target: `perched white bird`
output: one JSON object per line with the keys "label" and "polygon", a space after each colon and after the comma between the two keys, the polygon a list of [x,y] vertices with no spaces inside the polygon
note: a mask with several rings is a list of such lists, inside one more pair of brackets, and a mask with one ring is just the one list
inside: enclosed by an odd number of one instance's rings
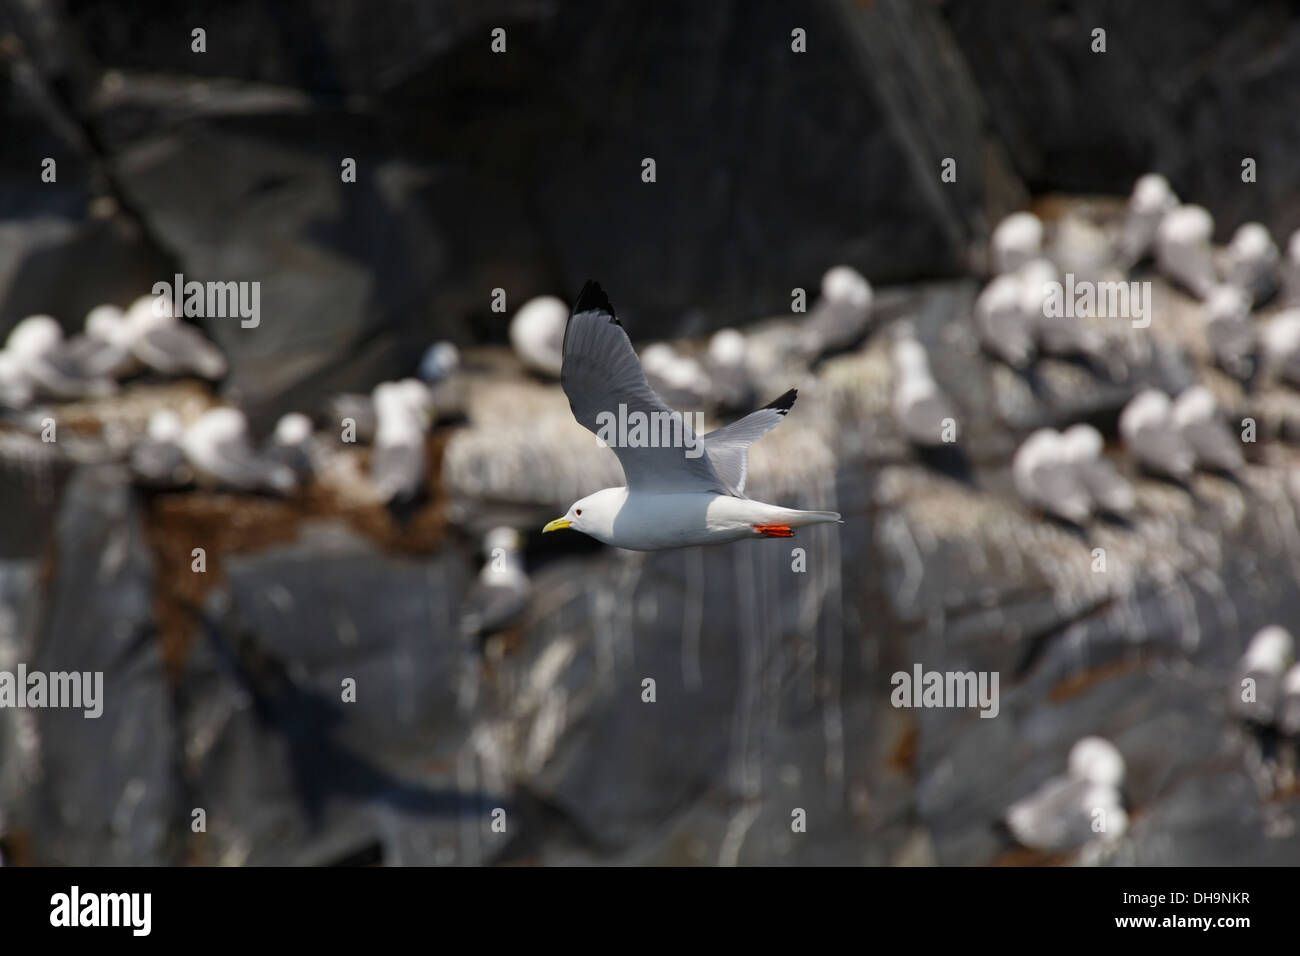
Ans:
{"label": "perched white bird", "polygon": [[223,406],[208,410],[184,431],[180,443],[188,461],[203,481],[223,487],[246,491],[269,491],[287,495],[295,490],[297,482],[292,470],[283,465],[269,461],[255,450],[250,439],[247,420],[242,412],[232,407]]}
{"label": "perched white bird", "polygon": [[417,374],[420,379],[430,385],[447,380],[460,369],[460,352],[452,342],[440,341],[430,345],[422,357]]}
{"label": "perched white bird", "polygon": [[1037,329],[1033,315],[1025,311],[1023,285],[1017,274],[1004,274],[996,277],[982,290],[974,305],[974,326],[977,337],[985,348],[1014,369],[1024,368],[1034,357],[1035,350],[1034,339]]}
{"label": "perched white bird", "polygon": [[1277,709],[1276,722],[1279,732],[1288,737],[1300,737],[1300,664],[1294,664],[1286,671],[1281,682],[1279,703]]}
{"label": "perched white bird", "polygon": [[6,341],[5,350],[13,359],[14,365],[35,394],[55,399],[75,399],[106,396],[116,390],[116,384],[93,364],[86,361],[87,356],[78,350],[70,350],[58,322],[49,315],[33,315],[23,319],[12,329]]}
{"label": "perched white bird", "polygon": [[1300,387],[1300,307],[1282,310],[1260,329],[1260,339],[1266,367],[1272,376],[1293,386]]}
{"label": "perched white bird", "polygon": [[26,409],[34,399],[34,386],[24,371],[24,358],[5,348],[0,350],[0,407],[16,410]]}
{"label": "perched white bird", "polygon": [[1167,395],[1155,389],[1147,389],[1135,395],[1126,405],[1119,416],[1119,432],[1127,450],[1141,466],[1148,471],[1181,480],[1188,478],[1194,469],[1196,458],[1193,450],[1173,420],[1172,405]]}
{"label": "perched white bird", "polygon": [[1251,319],[1250,300],[1247,294],[1236,286],[1221,284],[1211,289],[1202,307],[1202,312],[1206,339],[1218,363],[1225,371],[1240,378],[1248,377],[1252,370],[1255,345],[1255,332]]}
{"label": "perched white bird", "polygon": [[1160,174],[1150,173],[1138,179],[1128,204],[1127,213],[1118,244],[1119,264],[1126,269],[1137,263],[1151,251],[1159,226],[1165,215],[1177,207],[1179,202],[1167,179]]}
{"label": "perched white bird", "polygon": [[483,549],[486,559],[475,583],[467,594],[461,609],[461,632],[468,636],[483,636],[502,630],[517,622],[527,608],[531,587],[523,562],[521,535],[511,527],[497,527],[488,532],[483,541]]}
{"label": "perched white bird", "polygon": [[527,301],[516,313],[509,326],[509,337],[513,350],[527,368],[545,377],[558,378],[561,372],[563,336],[569,309],[563,301],[553,296],[540,296]]}
{"label": "perched white bird", "polygon": [[910,441],[921,446],[937,446],[943,444],[946,421],[956,422],[956,414],[949,400],[934,380],[925,348],[913,337],[911,327],[905,324],[899,328],[893,347],[894,382],[893,411],[900,428]]}
{"label": "perched white bird", "polygon": [[1232,712],[1238,717],[1261,726],[1272,726],[1277,718],[1283,678],[1294,658],[1294,641],[1289,631],[1277,624],[1260,629],[1252,638],[1236,667],[1232,685],[1229,690],[1229,702]]}
{"label": "perched white bird", "polygon": [[795,527],[841,521],[839,513],[793,510],[745,498],[748,446],[784,419],[797,396],[793,389],[766,407],[705,436],[696,436],[682,417],[670,409],[650,387],[628,337],[598,283],[586,283],[565,331],[562,384],[577,422],[601,437],[602,424],[620,408],[644,421],[680,424],[668,430],[678,441],[610,443],[622,466],[628,485],[600,490],[575,502],[562,517],[545,525],[545,533],[571,527],[611,546],[644,551],[729,542],[745,538],[792,537]]}
{"label": "perched white bird", "polygon": [[1006,216],[993,231],[991,238],[992,263],[995,274],[1004,274],[1016,271],[1029,261],[1043,255],[1043,224],[1037,216],[1027,211],[1019,211]]}
{"label": "perched white bird", "polygon": [[680,355],[669,343],[653,343],[642,352],[641,360],[647,380],[653,389],[664,396],[665,401],[672,406],[694,411],[712,404],[713,382],[701,364],[691,357]]}
{"label": "perched white bird", "polygon": [[725,328],[715,333],[710,339],[706,357],[707,372],[712,383],[714,403],[729,410],[751,406],[753,399],[753,390],[748,373],[748,345],[745,336],[735,329]]}
{"label": "perched white bird", "polygon": [[1071,314],[1062,306],[1059,316],[1050,314],[1048,299],[1059,286],[1061,277],[1055,265],[1049,259],[1039,258],[1027,262],[1014,274],[1021,286],[1021,307],[1036,336],[1038,348],[1041,353],[1061,357],[1085,356],[1100,358],[1104,352],[1104,342],[1099,332],[1084,317]]}
{"label": "perched white bird", "polygon": [[1179,434],[1194,453],[1196,466],[1208,469],[1235,472],[1244,465],[1241,444],[1224,423],[1216,400],[1208,389],[1200,385],[1193,385],[1181,391],[1172,404],[1172,420]]}
{"label": "perched white bird", "polygon": [[187,463],[185,453],[181,446],[184,427],[180,416],[172,409],[163,408],[154,411],[149,418],[146,437],[132,447],[130,461],[131,467],[136,477],[149,484],[169,487],[184,484],[193,479],[193,473]]}
{"label": "perched white bird", "polygon": [[841,265],[829,269],[822,278],[820,298],[804,322],[800,332],[802,350],[809,358],[853,346],[865,333],[869,325],[874,297],[869,281],[852,267]]}
{"label": "perched white bird", "polygon": [[1048,427],[1033,432],[1019,447],[1012,459],[1012,475],[1015,488],[1026,503],[1058,518],[1080,525],[1086,523],[1092,512],[1091,497],[1079,473],[1068,456],[1066,447],[1060,434]]}
{"label": "perched white bird", "polygon": [[136,300],[128,309],[127,316],[131,350],[139,361],[160,374],[176,376],[194,374],[213,380],[221,378],[227,371],[226,359],[217,347],[207,340],[199,330],[183,323],[173,315],[170,302],[163,296],[145,296]]}
{"label": "perched white bird", "polygon": [[1156,238],[1156,258],[1159,269],[1168,278],[1178,283],[1197,297],[1204,299],[1217,283],[1212,244],[1214,224],[1210,213],[1202,207],[1193,205],[1182,205],[1164,215],[1158,228]]}
{"label": "perched white bird", "polygon": [[286,466],[292,471],[299,482],[305,482],[314,471],[311,443],[314,429],[310,417],[298,412],[290,412],[280,418],[265,448],[265,455],[269,461]]}
{"label": "perched white bird", "polygon": [[1115,515],[1126,515],[1136,507],[1136,497],[1133,487],[1102,455],[1104,443],[1102,436],[1093,426],[1079,422],[1063,432],[1061,438],[1065,458],[1071,465],[1097,508]]}
{"label": "perched white bird", "polygon": [[376,425],[371,464],[371,483],[379,499],[384,502],[412,500],[422,488],[426,472],[425,434],[431,422],[432,412],[431,398],[427,386],[415,379],[405,379],[398,382],[386,382],[376,386],[372,394],[376,417]]}
{"label": "perched white bird", "polygon": [[1063,852],[1075,850],[1096,839],[1116,839],[1127,830],[1128,818],[1123,806],[1121,788],[1125,774],[1124,760],[1114,745],[1100,737],[1084,737],[1073,746],[1069,754],[1067,774],[1048,780],[1030,795],[1012,804],[1007,811],[1004,819],[1013,836],[1024,846],[1050,852]]}
{"label": "perched white bird", "polygon": [[1292,233],[1288,242],[1285,260],[1282,265],[1282,301],[1284,305],[1300,307],[1300,228]]}
{"label": "perched white bird", "polygon": [[1238,228],[1231,239],[1224,256],[1226,282],[1242,290],[1252,302],[1258,302],[1268,297],[1276,288],[1279,251],[1266,227],[1256,222],[1248,222]]}
{"label": "perched white bird", "polygon": [[123,310],[111,305],[101,305],[92,309],[85,317],[83,333],[69,341],[69,348],[76,352],[85,366],[95,374],[117,379],[124,377],[138,368],[138,363],[131,351],[130,344],[131,339],[130,330]]}

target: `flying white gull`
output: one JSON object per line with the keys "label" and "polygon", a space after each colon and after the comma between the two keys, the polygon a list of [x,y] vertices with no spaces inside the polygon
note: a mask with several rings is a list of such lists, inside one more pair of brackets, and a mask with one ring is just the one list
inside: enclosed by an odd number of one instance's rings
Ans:
{"label": "flying white gull", "polygon": [[840,265],[829,269],[822,278],[820,298],[800,328],[800,344],[805,357],[814,358],[827,352],[844,349],[854,345],[866,331],[870,320],[874,298],[872,289],[867,279],[850,266]]}
{"label": "flying white gull", "polygon": [[531,586],[523,565],[521,536],[514,528],[498,526],[487,533],[483,545],[486,561],[475,583],[467,594],[461,610],[461,632],[467,636],[484,636],[503,629],[517,621],[527,607]]}
{"label": "flying white gull", "polygon": [[1251,320],[1250,299],[1244,291],[1232,285],[1223,284],[1212,287],[1202,307],[1205,336],[1218,364],[1226,371],[1239,378],[1248,377],[1252,370],[1254,349],[1254,328]]}
{"label": "flying white gull", "polygon": [[1232,685],[1229,689],[1229,702],[1232,712],[1238,717],[1261,726],[1271,726],[1276,719],[1284,674],[1293,660],[1294,642],[1291,633],[1281,626],[1271,625],[1260,630],[1252,638],[1237,664]]}
{"label": "flying white gull", "polygon": [[1130,400],[1120,414],[1118,425],[1121,437],[1127,450],[1145,470],[1180,480],[1188,478],[1194,469],[1196,458],[1194,451],[1174,422],[1171,402],[1166,394],[1156,389],[1145,389]]}
{"label": "flying white gull", "polygon": [[1037,216],[1027,211],[1020,211],[1006,216],[994,230],[991,237],[993,267],[996,274],[1004,274],[1016,271],[1028,261],[1042,256],[1043,238],[1043,225]]}
{"label": "flying white gull", "polygon": [[1156,256],[1159,269],[1168,278],[1180,284],[1198,298],[1205,298],[1217,282],[1212,246],[1213,220],[1209,212],[1200,206],[1182,205],[1166,214],[1161,220],[1156,237]]}
{"label": "flying white gull", "polygon": [[996,277],[982,290],[974,305],[974,325],[977,336],[985,348],[1013,368],[1024,368],[1034,356],[1036,324],[1033,314],[1027,313],[1024,307],[1023,284],[1017,274],[1004,274]]}
{"label": "flying white gull", "polygon": [[33,315],[25,318],[14,327],[6,340],[5,351],[15,358],[17,368],[35,393],[54,399],[75,399],[106,396],[116,390],[116,384],[87,360],[87,354],[80,350],[70,350],[58,322],[49,315]]}
{"label": "flying white gull", "polygon": [[136,300],[128,310],[126,319],[129,331],[131,350],[144,365],[162,374],[176,376],[194,374],[213,380],[221,378],[227,372],[227,362],[219,349],[206,339],[198,329],[183,323],[173,315],[171,305],[166,297],[145,296]]}
{"label": "flying white gull", "polygon": [[249,436],[247,420],[242,412],[232,407],[217,407],[207,411],[186,429],[179,441],[187,459],[202,480],[219,486],[246,491],[266,491],[289,494],[296,488],[297,482],[292,470],[283,465],[269,461],[255,450]]}
{"label": "flying white gull", "polygon": [[1149,253],[1161,222],[1166,214],[1178,206],[1179,201],[1166,178],[1155,172],[1142,176],[1136,183],[1128,205],[1127,213],[1119,241],[1119,265],[1125,269],[1134,265]]}
{"label": "flying white gull", "polygon": [[1258,222],[1248,222],[1240,226],[1234,234],[1224,254],[1224,267],[1225,281],[1243,291],[1252,302],[1259,302],[1266,298],[1275,290],[1277,281],[1276,272],[1279,259],[1279,252],[1267,228]]}
{"label": "flying white gull", "polygon": [[515,353],[529,370],[551,378],[558,378],[561,372],[563,336],[569,309],[563,301],[553,296],[540,296],[527,301],[516,313],[509,326],[509,337]]}
{"label": "flying white gull", "polygon": [[1013,457],[1012,466],[1013,484],[1026,503],[1056,517],[1081,526],[1087,521],[1092,511],[1091,498],[1081,476],[1069,458],[1061,435],[1052,429],[1044,428],[1034,432],[1024,441]]}
{"label": "flying white gull", "polygon": [[795,527],[841,521],[837,512],[791,510],[744,497],[749,445],[782,421],[797,397],[793,389],[767,406],[707,435],[698,438],[681,415],[672,411],[650,387],[630,341],[600,285],[588,281],[579,297],[565,332],[562,384],[577,422],[600,437],[609,415],[636,415],[638,421],[674,423],[669,430],[678,440],[652,446],[649,442],[610,442],[625,474],[626,486],[603,489],[574,503],[562,517],[545,525],[545,533],[571,527],[613,547],[645,551],[730,542],[746,538],[792,537]]}
{"label": "flying white gull", "polygon": [[1013,836],[1024,846],[1050,852],[1063,852],[1077,849],[1096,839],[1115,839],[1127,830],[1128,818],[1123,806],[1121,789],[1125,773],[1124,759],[1114,745],[1100,737],[1084,737],[1070,749],[1067,774],[1048,780],[1034,792],[1011,805],[1005,815],[1005,821]]}
{"label": "flying white gull", "polygon": [[1193,385],[1183,390],[1174,401],[1172,407],[1172,419],[1177,431],[1194,453],[1196,466],[1208,469],[1235,472],[1244,465],[1241,444],[1222,420],[1218,405],[1212,393],[1202,385]]}
{"label": "flying white gull", "polygon": [[1101,434],[1091,425],[1080,423],[1069,427],[1061,436],[1064,456],[1073,467],[1079,479],[1098,509],[1114,515],[1126,515],[1136,507],[1136,496],[1132,486],[1102,454],[1104,442]]}
{"label": "flying white gull", "polygon": [[893,411],[900,428],[911,442],[926,447],[942,445],[946,420],[956,421],[956,414],[948,398],[934,380],[925,348],[915,339],[910,323],[903,323],[898,327],[893,347],[894,380]]}
{"label": "flying white gull", "polygon": [[407,501],[415,497],[423,485],[426,469],[425,434],[431,422],[432,404],[427,386],[415,379],[405,379],[397,382],[387,382],[377,385],[372,394],[376,417],[376,427],[371,463],[371,484],[382,502]]}

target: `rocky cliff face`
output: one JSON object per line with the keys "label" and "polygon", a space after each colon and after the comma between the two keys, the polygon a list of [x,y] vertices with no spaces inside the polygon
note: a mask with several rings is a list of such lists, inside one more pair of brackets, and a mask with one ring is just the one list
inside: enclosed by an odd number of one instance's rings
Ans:
{"label": "rocky cliff face", "polygon": [[[1258,217],[1281,238],[1300,222],[1290,144],[1300,23],[1286,6],[1120,11],[1085,3],[978,11],[966,5],[725,3],[551,4],[508,2],[312,4],[305,20],[283,20],[275,6],[175,3],[129,23],[99,2],[31,3],[0,11],[0,94],[8,133],[0,144],[0,329],[35,311],[73,325],[93,304],[128,301],[170,275],[262,282],[262,324],[206,323],[232,364],[219,395],[147,385],[116,399],[59,406],[55,444],[8,423],[0,435],[0,665],[105,672],[104,713],[0,709],[0,844],[7,858],[36,863],[1058,863],[1077,858],[1018,850],[998,821],[1008,806],[1063,769],[1070,744],[1088,733],[1110,738],[1126,756],[1129,832],[1089,862],[1280,864],[1300,860],[1294,781],[1273,772],[1295,754],[1228,716],[1228,681],[1246,639],[1261,626],[1297,620],[1300,538],[1292,486],[1300,397],[1282,386],[1236,382],[1213,367],[1190,300],[1158,281],[1151,330],[1113,329],[1117,373],[1050,359],[1021,376],[980,352],[970,322],[989,225],[1033,191],[1125,191],[1150,166],[1229,223]],[[571,293],[591,274],[613,292],[636,344],[734,325],[776,341],[791,330],[790,293],[844,260],[878,283],[878,327],[861,346],[813,366],[775,360],[763,382],[802,390],[789,420],[754,448],[749,492],[790,506],[839,509],[846,522],[778,540],[639,556],[530,532],[526,552],[533,594],[523,617],[484,639],[463,633],[462,607],[481,562],[477,536],[496,523],[537,530],[582,494],[620,480],[615,460],[575,424],[559,387],[528,377],[503,347],[505,316],[489,311],[493,288],[507,289],[511,311],[535,292]],[[123,463],[123,434],[139,436],[150,408],[238,401],[260,422],[411,371],[423,346],[441,336],[466,345],[466,415],[429,435],[429,497],[401,516],[345,493],[345,480],[321,479],[291,498],[135,488]],[[1174,391],[1195,380],[1211,386],[1230,420],[1261,423],[1242,477],[1199,474],[1186,488],[1141,475],[1114,444],[1118,410],[1143,385]],[[1010,456],[1033,428],[1092,421],[1139,495],[1132,519],[1070,529],[1025,508],[1012,489]],[[918,455],[892,422],[888,326],[909,318],[959,416],[958,453]],[[915,666],[1000,674],[1000,713],[891,707],[891,675]],[[1093,19],[1109,30],[1104,73],[1087,49]],[[366,451],[338,447],[340,475],[364,470]],[[939,160],[959,157],[959,182],[938,187]],[[1239,152],[1259,159],[1259,183],[1241,184]],[[506,29],[509,54],[490,55],[489,32]],[[43,157],[58,156],[58,181],[38,182]],[[791,52],[792,29],[807,30],[808,54]],[[191,52],[192,28],[207,29],[207,53]],[[357,159],[357,183],[340,181],[343,158]],[[642,158],[656,159],[657,182],[641,182]]]}

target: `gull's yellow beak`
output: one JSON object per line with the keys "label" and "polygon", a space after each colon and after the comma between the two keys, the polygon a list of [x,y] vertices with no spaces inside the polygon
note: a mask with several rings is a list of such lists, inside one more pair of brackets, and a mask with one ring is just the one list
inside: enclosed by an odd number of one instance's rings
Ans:
{"label": "gull's yellow beak", "polygon": [[565,529],[571,527],[571,522],[563,518],[559,518],[550,522],[542,529],[544,533]]}

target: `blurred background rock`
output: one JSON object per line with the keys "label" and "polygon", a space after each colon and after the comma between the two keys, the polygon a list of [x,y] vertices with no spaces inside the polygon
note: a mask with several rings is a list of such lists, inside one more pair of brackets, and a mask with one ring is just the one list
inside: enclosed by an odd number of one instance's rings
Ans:
{"label": "blurred background rock", "polygon": [[[1282,239],[1300,224],[1300,13],[1287,2],[759,2],[610,4],[524,0],[131,4],[13,0],[0,9],[0,334],[31,313],[51,313],[71,331],[94,305],[129,302],[179,271],[188,279],[261,282],[261,325],[204,320],[231,367],[212,399],[241,405],[261,435],[283,414],[412,373],[429,342],[447,338],[469,351],[471,429],[443,428],[429,439],[430,500],[413,521],[310,492],[289,501],[201,492],[146,494],[95,440],[104,415],[84,409],[84,454],[7,441],[0,491],[0,662],[105,672],[107,703],[98,722],[62,711],[0,712],[0,816],[7,858],[34,863],[778,863],[1054,862],[1016,855],[997,823],[1004,807],[1061,768],[1073,740],[1102,732],[1126,754],[1133,822],[1118,862],[1300,862],[1293,793],[1260,790],[1248,740],[1224,712],[1224,677],[1257,627],[1296,620],[1300,535],[1284,488],[1290,449],[1255,462],[1274,496],[1213,484],[1190,505],[1148,492],[1150,521],[1108,543],[1118,569],[1101,584],[1086,574],[1091,543],[997,503],[1011,454],[1028,428],[1087,418],[1108,434],[1139,378],[1117,387],[1069,378],[1047,403],[989,369],[966,329],[991,230],[1003,215],[1052,193],[1124,195],[1149,168],[1213,213],[1224,242],[1238,223],[1257,219]],[[979,490],[932,476],[888,425],[887,345],[876,340],[815,370],[822,393],[755,452],[754,494],[845,513],[845,527],[808,534],[809,574],[791,574],[789,549],[772,542],[642,556],[528,537],[532,598],[525,614],[488,640],[461,632],[461,603],[480,564],[479,537],[494,522],[534,530],[596,484],[556,446],[541,473],[523,439],[568,406],[504,353],[508,315],[535,294],[571,297],[588,276],[604,283],[638,346],[789,314],[792,288],[815,290],[825,268],[843,261],[883,288],[879,309],[912,317],[968,426],[962,448],[989,476]],[[918,660],[935,669],[993,668],[1003,675],[1002,715],[891,709],[889,674]],[[1175,342],[1148,375],[1170,389],[1197,373]],[[505,479],[475,455],[476,439],[512,461]],[[208,549],[205,578],[190,571],[192,547]],[[357,679],[356,704],[338,702],[345,677]],[[956,183],[939,182],[944,157],[958,160]],[[642,678],[657,679],[657,703],[641,702]],[[1258,182],[1242,184],[1242,158],[1257,160]],[[506,289],[510,312],[492,312],[492,289]],[[57,159],[57,182],[40,182],[43,158]],[[495,27],[506,30],[507,54],[489,51]],[[1095,27],[1107,30],[1107,53],[1090,52]],[[794,808],[807,810],[807,833],[790,831]],[[807,53],[791,53],[793,29],[807,31]],[[193,28],[206,30],[206,53],[191,52]],[[644,157],[656,160],[657,182],[641,182]],[[356,159],[356,183],[341,182],[343,159]],[[771,380],[764,402],[797,381]]]}

